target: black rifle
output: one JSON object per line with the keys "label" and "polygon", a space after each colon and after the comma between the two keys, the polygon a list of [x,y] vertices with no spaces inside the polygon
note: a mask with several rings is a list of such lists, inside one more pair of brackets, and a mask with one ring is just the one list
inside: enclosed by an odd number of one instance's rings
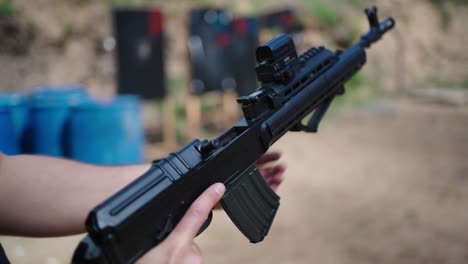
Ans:
{"label": "black rifle", "polygon": [[[288,131],[316,132],[319,123],[334,97],[344,93],[344,83],[356,73],[366,62],[365,48],[380,39],[382,35],[394,26],[394,18],[388,17],[379,23],[376,7],[365,10],[370,26],[369,32],[362,36],[358,42],[346,51],[333,52],[323,47],[311,48],[298,58],[292,39],[287,35],[281,35],[257,48],[256,53],[258,64],[256,68],[257,77],[263,84],[257,91],[247,96],[242,96],[237,99],[242,108],[244,116],[238,123],[215,139],[202,141],[196,140],[164,159],[154,162],[147,172],[91,211],[85,223],[89,234],[79,245],[74,254],[72,263],[132,263],[153,247],[163,241],[178,223],[194,200],[213,183],[222,182],[226,185],[226,191],[221,201],[223,208],[240,231],[253,243],[261,242],[268,232],[279,206],[279,198],[270,188],[258,171],[255,162],[274,143]],[[201,232],[210,224],[212,214],[199,232]],[[301,120],[313,112],[310,120],[304,124]]]}

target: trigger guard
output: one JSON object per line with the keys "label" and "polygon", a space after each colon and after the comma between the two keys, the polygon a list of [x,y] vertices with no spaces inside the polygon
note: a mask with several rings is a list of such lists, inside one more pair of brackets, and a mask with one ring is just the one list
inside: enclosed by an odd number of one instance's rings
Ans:
{"label": "trigger guard", "polygon": [[204,230],[205,232],[205,230],[210,224],[212,220],[213,214],[213,213],[211,210],[207,218],[197,233],[196,236],[200,235]]}

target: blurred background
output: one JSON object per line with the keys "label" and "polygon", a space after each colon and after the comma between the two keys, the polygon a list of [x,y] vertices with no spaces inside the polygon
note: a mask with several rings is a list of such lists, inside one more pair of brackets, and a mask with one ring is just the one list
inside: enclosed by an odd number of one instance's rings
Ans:
{"label": "blurred background", "polygon": [[[160,158],[179,148],[192,139],[216,136],[241,117],[234,98],[256,89],[254,47],[281,33],[291,33],[299,54],[312,46],[323,45],[333,50],[347,48],[369,29],[363,8],[378,5],[380,18],[390,15],[396,19],[396,28],[368,50],[368,61],[361,72],[348,82],[345,95],[335,100],[329,113],[324,119],[317,134],[289,133],[272,148],[282,150],[284,162],[288,165],[285,182],[280,188],[281,206],[270,233],[262,243],[251,245],[222,212],[216,212],[211,227],[196,240],[210,263],[468,263],[468,213],[465,209],[468,202],[468,56],[465,50],[468,39],[468,0],[367,1],[319,0],[260,1],[256,0],[210,0],[176,1],[122,0],[95,1],[83,0],[0,0],[0,149],[8,154],[33,153],[65,157],[97,164],[131,164]],[[0,237],[12,263],[67,263],[82,235],[63,238],[38,238]]]}

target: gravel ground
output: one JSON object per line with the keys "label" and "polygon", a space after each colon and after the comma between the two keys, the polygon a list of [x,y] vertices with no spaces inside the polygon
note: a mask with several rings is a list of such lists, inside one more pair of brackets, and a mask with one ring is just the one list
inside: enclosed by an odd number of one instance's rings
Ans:
{"label": "gravel ground", "polygon": [[[357,111],[336,111],[324,120],[318,134],[291,133],[279,141],[273,148],[282,150],[288,167],[285,183],[280,187],[281,204],[277,217],[269,234],[263,242],[255,245],[248,243],[223,212],[217,212],[209,229],[196,240],[205,254],[206,263],[337,263],[341,264],[354,263],[455,263],[468,263],[468,210],[465,210],[468,200],[468,107],[450,107],[437,105],[417,104],[400,101],[387,104],[383,107],[370,107]],[[64,238],[40,239],[0,237],[12,263],[50,264],[57,263],[68,263],[72,252],[81,236]]]}

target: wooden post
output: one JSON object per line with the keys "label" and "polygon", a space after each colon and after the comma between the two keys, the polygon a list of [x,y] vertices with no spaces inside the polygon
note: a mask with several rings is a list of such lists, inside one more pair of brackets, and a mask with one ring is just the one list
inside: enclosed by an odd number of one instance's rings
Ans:
{"label": "wooden post", "polygon": [[186,140],[189,141],[196,138],[200,138],[201,134],[201,112],[200,97],[193,95],[189,93],[186,97],[186,113],[187,119],[186,136]]}
{"label": "wooden post", "polygon": [[176,116],[175,115],[175,98],[172,96],[166,96],[163,101],[163,112],[162,110],[163,118],[162,116],[163,126],[162,130],[163,142],[164,148],[170,151],[174,150],[177,146],[177,139],[175,123]]}
{"label": "wooden post", "polygon": [[237,94],[234,89],[230,89],[232,90],[228,90],[223,93],[223,112],[224,116],[223,121],[223,128],[226,129],[232,126],[237,120],[239,116],[239,109],[237,101]]}

